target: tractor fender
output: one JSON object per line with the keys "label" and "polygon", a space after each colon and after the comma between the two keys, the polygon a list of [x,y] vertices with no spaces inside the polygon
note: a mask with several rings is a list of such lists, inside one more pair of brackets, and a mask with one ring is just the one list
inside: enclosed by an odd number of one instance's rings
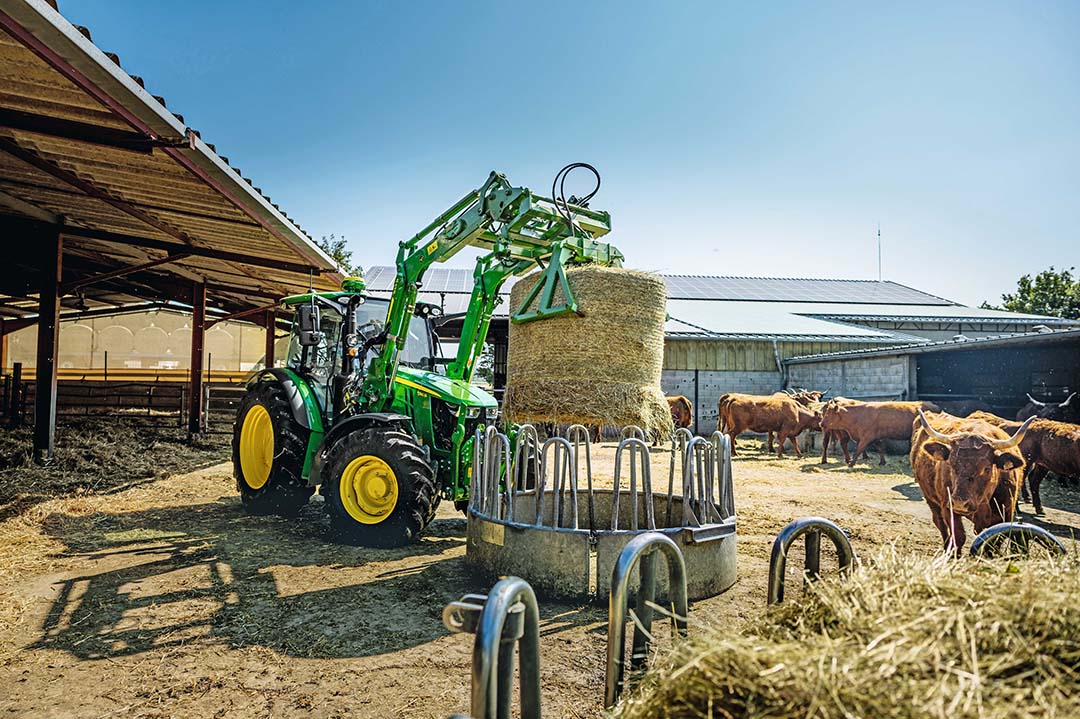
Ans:
{"label": "tractor fender", "polygon": [[310,487],[322,483],[321,476],[329,449],[338,439],[356,430],[374,426],[400,426],[408,428],[412,419],[406,415],[388,412],[374,412],[354,415],[338,422],[332,428],[325,436],[319,448],[313,456],[307,482]]}
{"label": "tractor fender", "polygon": [[299,425],[308,430],[313,429],[308,407],[306,406],[302,395],[296,383],[296,376],[291,372],[283,368],[272,368],[260,371],[249,379],[246,385],[249,390],[258,383],[272,381],[277,383],[282,387],[289,402],[292,416]]}

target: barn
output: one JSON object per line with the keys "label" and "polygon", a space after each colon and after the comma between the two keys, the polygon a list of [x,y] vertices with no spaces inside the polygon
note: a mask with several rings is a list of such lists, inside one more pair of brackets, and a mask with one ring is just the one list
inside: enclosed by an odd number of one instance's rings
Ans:
{"label": "barn", "polygon": [[[718,396],[731,391],[766,393],[801,384],[841,393],[841,385],[834,386],[809,370],[792,377],[792,358],[831,357],[843,353],[875,353],[899,346],[913,348],[963,337],[973,339],[1042,331],[1080,329],[1080,321],[971,307],[891,281],[686,275],[664,275],[668,298],[663,384],[665,393],[686,395],[694,402],[696,431],[707,432],[715,428]],[[458,335],[474,281],[470,269],[432,268],[425,279],[420,298],[444,307],[442,334],[444,341],[453,342]],[[497,310],[488,336],[494,351],[494,384],[497,392],[505,385],[510,281],[501,290],[506,301]],[[377,266],[364,273],[371,292],[384,295],[392,289],[395,273],[393,267]],[[899,387],[906,377],[896,361],[884,365],[890,382]],[[851,366],[852,380],[864,370]],[[881,396],[900,396],[891,390]]]}
{"label": "barn", "polygon": [[986,404],[997,414],[1010,417],[1027,402],[1026,393],[1041,401],[1061,402],[1080,387],[1080,329],[1051,329],[1044,327],[1037,331],[975,338],[963,337],[942,341],[881,348],[833,352],[790,358],[785,363],[790,384],[833,387],[835,394],[861,399],[920,399],[938,402],[974,401]]}

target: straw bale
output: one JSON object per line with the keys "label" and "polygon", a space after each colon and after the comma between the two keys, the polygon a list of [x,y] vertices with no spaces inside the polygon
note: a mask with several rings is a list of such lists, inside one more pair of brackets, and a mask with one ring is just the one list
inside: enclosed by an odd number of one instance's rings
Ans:
{"label": "straw bale", "polygon": [[811,585],[801,599],[770,610],[738,636],[719,626],[707,631],[693,626],[691,637],[654,666],[640,686],[612,714],[619,719],[694,717],[737,717],[749,719],[934,718],[1024,719],[1080,717],[1080,559],[1075,545],[1064,558],[957,560],[913,556],[888,548],[847,580],[827,580]]}
{"label": "straw bale", "polygon": [[[567,269],[567,278],[578,302],[580,315],[569,315],[510,326],[507,387],[504,412],[511,421],[626,425],[634,424],[665,437],[671,428],[670,414],[660,386],[663,358],[666,289],[662,279],[656,275],[630,270],[589,265]],[[540,276],[534,273],[516,284],[512,290],[510,311],[515,313]],[[564,295],[557,289],[554,301],[561,302]]]}

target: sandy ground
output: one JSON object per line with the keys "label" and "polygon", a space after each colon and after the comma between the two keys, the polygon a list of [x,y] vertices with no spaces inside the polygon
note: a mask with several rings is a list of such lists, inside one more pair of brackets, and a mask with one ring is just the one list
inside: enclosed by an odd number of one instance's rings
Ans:
{"label": "sandy ground", "polygon": [[[315,501],[298,520],[247,517],[241,511],[227,464],[132,487],[111,495],[47,500],[0,522],[0,711],[5,716],[56,717],[277,717],[282,716],[445,717],[468,708],[471,636],[447,633],[440,621],[443,606],[467,592],[486,590],[465,565],[465,519],[445,506],[420,544],[400,551],[342,547],[326,541],[321,509]],[[726,594],[693,604],[691,623],[717,623],[733,630],[765,609],[767,559],[773,537],[785,523],[800,516],[821,514],[849,530],[856,549],[864,558],[889,541],[911,552],[936,553],[940,542],[904,457],[892,457],[884,468],[864,463],[851,470],[835,462],[822,469],[814,457],[781,460],[759,453],[752,442],[740,442],[746,450],[734,466],[739,523],[739,581]],[[553,717],[598,717],[602,700],[606,609],[542,603],[543,713]],[[1051,480],[1043,485],[1047,516],[1036,521],[1064,536],[1080,524],[1080,495]],[[593,466],[611,467],[612,446],[598,449]],[[654,473],[666,475],[666,457],[654,456]]]}

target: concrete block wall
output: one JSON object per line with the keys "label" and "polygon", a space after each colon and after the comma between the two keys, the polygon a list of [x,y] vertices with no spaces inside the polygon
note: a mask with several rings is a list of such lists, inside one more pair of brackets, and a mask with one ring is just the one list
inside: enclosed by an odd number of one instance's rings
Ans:
{"label": "concrete block wall", "polygon": [[716,428],[718,416],[717,404],[721,395],[728,392],[739,392],[751,394],[768,394],[780,390],[783,385],[783,378],[780,372],[749,371],[684,370],[663,370],[662,387],[666,395],[684,395],[694,402],[695,396],[695,374],[697,383],[697,400],[694,404],[694,409],[698,433],[706,435],[711,434]]}
{"label": "concrete block wall", "polygon": [[898,399],[907,397],[911,383],[909,358],[903,356],[890,356],[828,361],[789,365],[789,386],[827,390],[830,396],[843,396],[855,399]]}

